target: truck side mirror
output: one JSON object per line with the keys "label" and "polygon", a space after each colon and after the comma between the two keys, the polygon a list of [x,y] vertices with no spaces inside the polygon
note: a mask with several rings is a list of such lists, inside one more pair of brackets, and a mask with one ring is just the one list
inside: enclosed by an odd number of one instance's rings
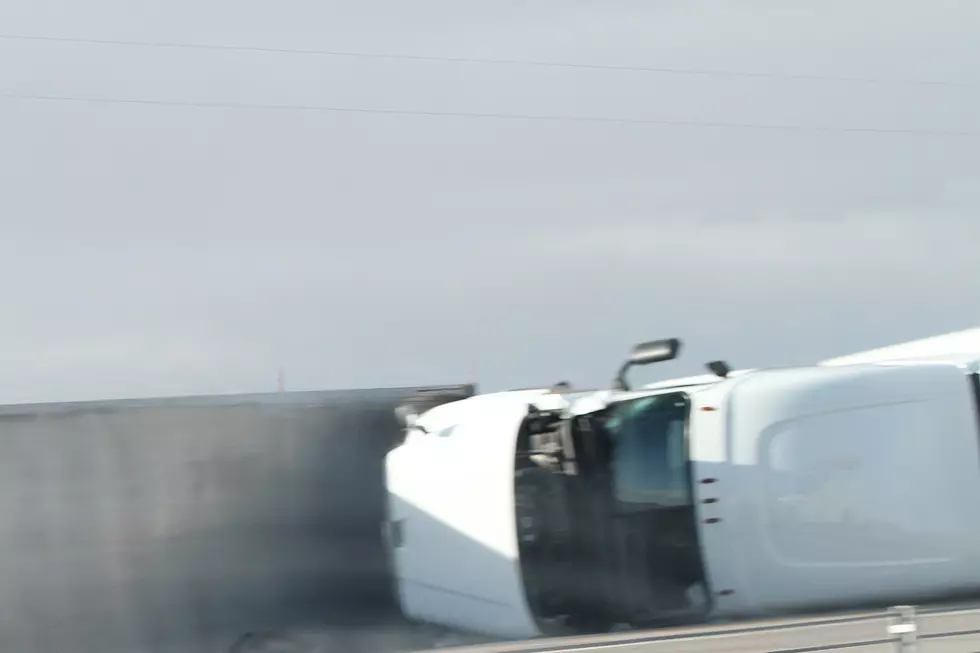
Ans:
{"label": "truck side mirror", "polygon": [[675,338],[644,342],[636,345],[628,358],[622,365],[613,383],[614,389],[626,391],[630,389],[626,379],[626,374],[631,367],[651,364],[674,359],[678,356],[681,346],[681,341]]}

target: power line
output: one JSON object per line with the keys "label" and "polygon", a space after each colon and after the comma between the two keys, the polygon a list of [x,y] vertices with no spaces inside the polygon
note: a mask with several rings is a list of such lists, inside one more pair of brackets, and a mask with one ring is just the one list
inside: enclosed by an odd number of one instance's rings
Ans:
{"label": "power line", "polygon": [[0,40],[48,42],[112,46],[205,50],[266,53],[388,60],[535,67],[612,71],[710,77],[832,82],[859,84],[925,86],[971,89],[980,88],[980,82],[965,82],[923,79],[895,79],[754,71],[732,71],[694,68],[683,68],[545,61],[418,55],[349,51],[192,43],[102,39],[12,34],[0,34]]}
{"label": "power line", "polygon": [[0,99],[31,101],[69,102],[95,104],[151,106],[272,111],[311,112],[420,117],[580,123],[593,123],[701,128],[763,130],[776,131],[799,131],[823,133],[857,133],[891,135],[916,135],[950,137],[980,137],[980,131],[937,130],[929,129],[830,126],[793,124],[741,123],[736,122],[656,119],[561,115],[418,110],[328,106],[320,105],[207,102],[175,100],[71,96],[65,95],[31,94],[0,92]]}

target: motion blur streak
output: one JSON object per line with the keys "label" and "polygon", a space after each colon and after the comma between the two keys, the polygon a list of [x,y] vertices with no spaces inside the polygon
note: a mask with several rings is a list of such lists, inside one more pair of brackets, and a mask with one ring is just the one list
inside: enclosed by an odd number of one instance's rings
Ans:
{"label": "motion blur streak", "polygon": [[339,625],[349,631],[370,625],[400,628],[379,533],[383,512],[382,458],[398,432],[392,409],[411,389],[376,390],[0,406],[0,650],[22,653],[209,653],[224,651],[248,633],[282,632]]}

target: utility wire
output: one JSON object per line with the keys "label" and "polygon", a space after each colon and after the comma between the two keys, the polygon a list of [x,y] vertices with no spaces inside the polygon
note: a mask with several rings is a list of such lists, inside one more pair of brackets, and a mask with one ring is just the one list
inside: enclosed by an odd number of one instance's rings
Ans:
{"label": "utility wire", "polygon": [[229,51],[334,57],[452,63],[576,69],[602,71],[614,71],[712,77],[832,82],[881,85],[927,86],[972,89],[980,89],[980,82],[965,82],[923,79],[896,79],[750,71],[735,71],[689,68],[683,68],[545,61],[399,54],[349,51],[226,45],[214,44],[101,39],[15,34],[0,34],[0,40],[45,42],[134,47]]}
{"label": "utility wire", "polygon": [[212,102],[127,98],[96,97],[0,92],[0,99],[27,101],[67,102],[95,104],[234,109],[268,111],[312,112],[421,117],[578,123],[603,123],[608,124],[756,130],[876,134],[889,135],[916,135],[946,137],[980,137],[980,131],[940,130],[927,129],[829,126],[793,124],[742,123],[736,122],[607,117],[599,116],[586,116],[508,113],[417,110],[294,104],[275,104]]}

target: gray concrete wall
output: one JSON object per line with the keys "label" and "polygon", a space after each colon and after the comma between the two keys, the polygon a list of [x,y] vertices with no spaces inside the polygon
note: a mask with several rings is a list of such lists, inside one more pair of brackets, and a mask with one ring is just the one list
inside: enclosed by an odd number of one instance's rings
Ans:
{"label": "gray concrete wall", "polygon": [[34,405],[0,407],[0,650],[21,653],[198,653],[223,651],[244,633],[397,620],[379,533],[383,508],[382,459],[398,430],[391,410],[410,390],[395,389]]}

